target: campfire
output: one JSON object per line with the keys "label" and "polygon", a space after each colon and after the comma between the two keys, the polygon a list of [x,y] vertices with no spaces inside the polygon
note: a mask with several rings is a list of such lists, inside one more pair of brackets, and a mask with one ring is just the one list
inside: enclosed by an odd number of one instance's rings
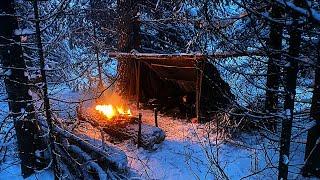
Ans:
{"label": "campfire", "polygon": [[119,117],[123,118],[130,117],[132,116],[131,111],[129,108],[125,109],[121,106],[114,106],[110,104],[106,104],[108,105],[97,105],[95,106],[95,110],[96,110],[101,114],[105,116],[108,120],[113,120],[115,118]]}
{"label": "campfire", "polygon": [[123,142],[121,141],[132,139],[134,143],[138,144],[138,147],[143,147],[143,148],[151,150],[158,146],[153,146],[162,142],[165,138],[165,132],[158,127],[151,125],[142,123],[142,115],[140,112],[138,116],[131,111],[136,109],[129,109],[130,105],[128,100],[122,98],[117,94],[111,92],[96,100],[91,102],[86,102],[83,104],[81,104],[77,110],[77,116],[80,122],[88,123],[92,126],[97,128],[102,132],[108,134],[107,139],[111,142]]}
{"label": "campfire", "polygon": [[99,100],[93,104],[92,105],[90,109],[92,109],[91,111],[93,116],[97,116],[100,121],[100,123],[106,123],[110,125],[113,124],[123,123],[127,123],[133,119],[134,119],[133,116],[132,111],[129,107],[127,102],[119,95],[115,93],[109,93],[102,97]]}

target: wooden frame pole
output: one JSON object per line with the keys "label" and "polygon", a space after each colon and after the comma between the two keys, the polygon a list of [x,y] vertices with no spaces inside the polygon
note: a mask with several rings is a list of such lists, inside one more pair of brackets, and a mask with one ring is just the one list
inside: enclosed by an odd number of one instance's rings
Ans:
{"label": "wooden frame pole", "polygon": [[141,64],[140,66],[140,61],[137,62],[137,66],[136,81],[136,97],[137,109],[140,109],[139,105],[140,95],[140,78],[141,80],[140,76],[140,72],[141,68],[140,69]]}
{"label": "wooden frame pole", "polygon": [[154,108],[154,116],[155,122],[155,126],[158,127],[158,117],[157,119],[158,113],[158,109],[156,108]]}
{"label": "wooden frame pole", "polygon": [[200,121],[200,104],[199,100],[200,102],[199,95],[199,90],[200,92],[199,85],[199,76],[198,61],[196,64],[196,117],[199,123]]}
{"label": "wooden frame pole", "polygon": [[138,129],[138,133],[137,146],[138,148],[141,147],[141,128],[142,118],[142,114],[140,113],[139,112],[138,126],[139,124]]}
{"label": "wooden frame pole", "polygon": [[201,116],[201,100],[202,84],[203,74],[204,70],[204,66],[205,62],[203,61],[196,63],[196,115],[198,122],[200,122],[202,121]]}
{"label": "wooden frame pole", "polygon": [[201,105],[201,101],[202,89],[202,85],[203,77],[204,73],[205,61],[201,61],[200,64],[201,62],[200,69],[201,67],[200,71],[199,84],[199,110],[200,112],[199,111],[200,116],[202,116]]}

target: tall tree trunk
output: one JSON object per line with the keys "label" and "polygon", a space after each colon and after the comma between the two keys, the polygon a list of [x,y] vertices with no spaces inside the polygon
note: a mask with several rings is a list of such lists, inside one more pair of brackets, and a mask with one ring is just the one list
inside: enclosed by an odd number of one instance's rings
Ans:
{"label": "tall tree trunk", "polygon": [[[277,110],[278,101],[278,97],[277,92],[279,88],[280,69],[279,65],[278,65],[281,59],[282,37],[283,30],[283,26],[279,23],[272,22],[270,26],[269,43],[270,56],[269,57],[267,75],[267,80],[266,84],[267,88],[266,94],[265,107],[266,112],[271,113],[275,113]],[[282,16],[282,9],[274,3],[273,5],[272,3],[271,17],[276,20],[281,18]],[[276,129],[276,123],[274,119],[271,119],[269,124],[269,121],[267,124],[272,126],[271,129],[274,130]]]}
{"label": "tall tree trunk", "polygon": [[132,49],[139,50],[140,50],[141,46],[140,31],[140,24],[138,15],[139,11],[139,0],[118,0],[118,13],[120,16],[118,24],[119,37],[118,50],[122,52],[128,52],[132,50]]}
{"label": "tall tree trunk", "polygon": [[[139,10],[139,6],[140,0],[118,0],[118,13],[120,16],[118,24],[118,33],[119,31],[118,39],[118,51],[123,52],[129,52],[133,50],[139,51],[141,48],[140,25],[139,16],[138,17]],[[138,64],[136,61],[119,60],[118,68],[119,78],[119,83],[120,91],[125,95],[130,97],[137,96],[136,91],[137,79],[133,78],[137,76]]]}
{"label": "tall tree trunk", "polygon": [[[320,126],[320,91],[320,43],[319,41],[318,44],[318,54],[316,66],[315,75],[314,87],[312,100],[311,113],[311,117],[315,120],[316,120],[318,126]],[[320,39],[318,40],[320,41]]]}
{"label": "tall tree trunk", "polygon": [[320,145],[316,143],[320,137],[320,42],[318,42],[318,55],[316,64],[315,73],[314,87],[312,100],[311,109],[311,117],[316,123],[313,127],[309,129],[308,134],[305,152],[305,164],[303,168],[303,175],[310,176],[308,175],[313,175],[319,177],[320,177]]}
{"label": "tall tree trunk", "polygon": [[[288,53],[289,57],[287,59],[287,64],[285,68],[285,98],[284,103],[285,117],[282,121],[282,126],[280,143],[279,166],[279,170],[278,179],[287,179],[288,175],[288,169],[290,149],[290,145],[292,129],[292,125],[294,116],[294,103],[296,92],[296,88],[298,69],[298,61],[294,58],[299,58],[300,47],[301,43],[301,31],[297,28],[299,27],[298,23],[299,14],[292,12],[293,23],[289,30],[290,39],[289,40],[289,49]],[[294,3],[300,7],[303,5],[301,1],[295,0]]]}
{"label": "tall tree trunk", "polygon": [[43,51],[42,43],[41,39],[40,22],[39,14],[38,9],[38,0],[33,0],[33,4],[35,19],[36,32],[37,44],[38,51],[40,63],[40,70],[42,78],[43,88],[42,87],[43,93],[44,107],[45,111],[46,119],[48,125],[49,137],[51,154],[53,171],[54,171],[54,175],[55,179],[59,179],[59,171],[56,157],[55,148],[55,139],[53,133],[53,125],[50,107],[50,104],[48,94],[48,89],[46,77],[45,66],[45,61]]}
{"label": "tall tree trunk", "polygon": [[35,154],[38,145],[39,127],[35,118],[35,110],[33,105],[32,98],[28,93],[29,89],[29,81],[26,75],[26,65],[23,57],[23,53],[20,44],[20,37],[14,33],[17,28],[18,30],[18,23],[15,16],[14,1],[10,0],[3,0],[0,4],[0,12],[8,15],[0,15],[0,31],[1,61],[4,71],[7,75],[4,81],[8,97],[10,113],[14,120],[14,125],[16,132],[19,154],[21,161],[21,168],[23,177],[28,177],[33,173],[37,166]]}
{"label": "tall tree trunk", "polygon": [[[102,66],[101,62],[99,58],[99,51],[98,42],[95,42],[94,46],[95,48],[96,58],[98,69],[98,74],[99,78],[98,87],[99,90],[102,90],[103,86],[102,73]],[[97,23],[93,22],[93,31],[95,40],[97,41],[96,28],[96,24]]]}
{"label": "tall tree trunk", "polygon": [[102,90],[103,86],[102,73],[102,65],[101,61],[99,57],[99,48],[97,34],[97,29],[96,29],[98,24],[95,15],[96,17],[96,13],[95,8],[98,8],[99,6],[99,2],[96,0],[90,0],[91,11],[90,14],[91,21],[93,28],[93,36],[95,41],[94,42],[94,48],[96,55],[96,59],[98,70],[98,76],[99,80],[98,85],[98,90]]}

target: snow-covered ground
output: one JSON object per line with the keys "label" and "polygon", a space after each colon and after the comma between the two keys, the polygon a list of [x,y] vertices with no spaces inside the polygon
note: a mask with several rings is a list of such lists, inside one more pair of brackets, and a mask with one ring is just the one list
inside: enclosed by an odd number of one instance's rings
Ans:
{"label": "snow-covered ground", "polygon": [[[222,143],[216,135],[214,127],[206,125],[189,123],[181,120],[159,115],[159,127],[165,131],[167,136],[164,142],[160,144],[157,150],[151,152],[141,149],[143,148],[138,149],[130,143],[124,143],[120,146],[127,154],[129,158],[129,163],[130,167],[136,170],[140,176],[146,179],[220,179],[218,168],[220,167],[230,179],[238,179],[252,173],[254,159],[252,158],[253,152],[249,148],[237,147],[226,143]],[[143,118],[143,122],[154,126],[154,120],[152,111],[148,110],[142,110]]]}
{"label": "snow-covered ground", "polygon": [[[251,135],[244,135],[247,141],[253,143],[249,145],[239,142],[232,141],[232,144],[217,138],[214,126],[190,123],[180,119],[174,119],[160,114],[158,119],[159,127],[163,129],[166,133],[166,139],[153,151],[144,150],[143,148],[137,148],[131,140],[126,141],[115,145],[127,154],[129,167],[136,172],[135,174],[144,179],[220,179],[222,175],[219,169],[223,170],[228,178],[233,179],[238,179],[247,176],[256,172],[260,172],[258,176],[249,176],[254,179],[257,178],[272,179],[276,176],[277,172],[272,170],[271,163],[277,162],[278,158],[275,151],[269,149],[267,154],[271,154],[268,160],[264,157],[265,155],[264,150],[258,142],[262,138]],[[143,114],[142,118],[144,124],[154,125],[154,119],[152,110],[139,110]],[[99,143],[101,139],[100,132],[84,125],[81,132],[85,132]],[[265,163],[269,160],[271,164]],[[262,170],[267,167],[271,169]]]}
{"label": "snow-covered ground", "polygon": [[[1,133],[0,139],[1,139],[0,143],[0,147],[3,146],[8,146],[7,158],[6,158],[4,162],[0,161],[0,180],[23,180],[23,178],[21,174],[20,164],[18,156],[15,150],[14,151],[15,147],[14,140],[10,141],[9,143],[3,144],[2,143],[3,137]],[[44,170],[38,172],[27,178],[27,180],[48,179],[53,179],[53,174],[51,170]],[[3,120],[7,120],[6,118],[8,115],[9,110],[8,108],[8,104],[5,100],[5,96],[1,97],[0,95],[0,124]],[[0,129],[0,133],[7,132],[8,128],[9,127],[13,126],[13,123],[9,121],[9,122],[5,123],[5,126]],[[0,157],[3,157],[3,152],[0,152]],[[1,129],[4,128],[6,129]]]}
{"label": "snow-covered ground", "polygon": [[[143,179],[220,179],[223,171],[229,179],[239,179],[243,178],[250,179],[276,179],[277,175],[278,155],[278,143],[269,141],[261,137],[258,133],[246,134],[242,134],[239,139],[227,140],[217,137],[214,124],[199,124],[187,122],[185,120],[177,119],[160,114],[158,119],[159,127],[163,129],[166,134],[166,139],[153,151],[144,150],[143,148],[138,149],[130,140],[115,144],[113,145],[124,151],[127,155],[129,168],[134,171],[133,175]],[[292,148],[292,157],[290,157],[290,171],[295,172],[290,174],[290,179],[295,179],[303,161],[304,146],[301,142],[305,141],[305,136],[303,135],[296,137],[297,143],[293,143]],[[1,164],[0,179],[22,179],[18,162],[12,167]],[[98,130],[88,126],[80,126],[78,130],[90,137],[97,143],[101,144],[101,134]],[[53,102],[53,109],[59,112],[66,112],[67,109],[70,113],[65,113],[59,114],[65,118],[74,115],[74,104],[70,107],[62,102]],[[56,92],[54,97],[68,101],[76,101],[80,97],[77,93],[64,90],[60,92]],[[143,123],[154,125],[154,116],[152,110],[133,110],[136,115],[140,111],[143,115]],[[44,171],[36,174],[28,179],[52,179],[52,173],[49,171]]]}
{"label": "snow-covered ground", "polygon": [[[14,163],[10,162],[7,164],[3,164],[1,165],[0,174],[0,180],[22,180],[24,179],[21,174],[21,171],[19,162]],[[28,180],[53,180],[54,178],[53,172],[50,170],[45,170],[34,173],[32,176],[31,176],[25,179]]]}
{"label": "snow-covered ground", "polygon": [[[166,116],[160,114],[158,119],[159,127],[165,131],[166,135],[166,139],[153,151],[144,150],[143,148],[137,148],[131,140],[115,144],[115,146],[121,149],[127,154],[129,167],[142,179],[221,179],[222,176],[219,167],[224,172],[229,179],[276,179],[278,174],[277,170],[278,162],[278,142],[273,142],[261,137],[258,133],[246,134],[242,134],[237,140],[227,140],[220,137],[217,138],[214,123],[210,125],[198,124],[192,123]],[[299,174],[302,163],[303,165],[304,146],[301,142],[305,141],[305,136],[294,137],[297,142],[292,144],[292,151],[290,159],[290,179],[299,179]],[[152,110],[139,110],[143,114],[142,119],[143,123],[154,125],[154,115]],[[96,143],[101,143],[101,135],[99,131],[84,126],[84,132],[98,142]]]}

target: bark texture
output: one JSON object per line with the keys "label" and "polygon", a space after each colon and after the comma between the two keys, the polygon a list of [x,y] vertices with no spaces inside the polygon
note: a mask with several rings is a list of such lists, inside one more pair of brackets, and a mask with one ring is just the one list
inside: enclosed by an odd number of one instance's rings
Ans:
{"label": "bark texture", "polygon": [[23,56],[22,48],[20,45],[20,37],[14,34],[18,27],[17,19],[15,16],[14,1],[9,0],[5,0],[0,3],[0,12],[7,14],[7,15],[0,15],[0,30],[1,62],[6,76],[4,81],[5,81],[6,90],[8,95],[9,108],[14,121],[14,125],[16,132],[19,154],[21,161],[21,166],[23,177],[27,177],[32,174],[37,167],[35,152],[37,150],[39,134],[39,127],[35,118],[35,110],[33,105],[32,98],[29,94],[29,86],[30,86],[26,70],[26,65]]}
{"label": "bark texture", "polygon": [[305,152],[305,164],[303,168],[303,175],[308,176],[312,175],[316,176],[320,178],[320,155],[319,157],[320,151],[320,98],[320,41],[318,44],[318,57],[315,70],[315,74],[314,87],[312,100],[311,111],[311,117],[316,123],[308,132],[307,142]]}
{"label": "bark texture", "polygon": [[[290,150],[290,145],[292,130],[292,125],[294,117],[294,103],[296,92],[297,78],[299,69],[298,68],[298,61],[294,58],[299,58],[300,53],[301,37],[301,31],[297,28],[301,27],[298,21],[300,16],[294,12],[292,14],[293,22],[292,26],[289,30],[289,36],[290,34],[289,43],[289,49],[288,53],[289,57],[287,59],[287,64],[285,68],[285,100],[284,105],[285,117],[282,121],[282,126],[280,144],[279,170],[278,179],[287,179],[288,177],[289,158]],[[296,0],[293,2],[301,7],[304,5],[302,2]]]}
{"label": "bark texture", "polygon": [[[269,44],[269,56],[266,87],[267,87],[266,93],[265,108],[266,112],[271,113],[275,113],[277,110],[278,101],[278,97],[277,90],[279,89],[280,71],[279,62],[280,64],[281,58],[282,38],[283,28],[281,24],[278,24],[274,22],[273,21],[270,25]],[[271,17],[276,20],[280,19],[282,16],[282,10],[278,5],[274,4],[273,3],[271,13]],[[271,125],[271,129],[274,130],[276,125],[275,119],[271,119],[269,124]]]}
{"label": "bark texture", "polygon": [[[139,12],[139,0],[118,0],[118,12],[119,16],[118,29],[118,51],[123,52],[140,51],[141,47],[140,29]],[[136,90],[137,78],[133,78],[137,76],[138,62],[132,61],[119,60],[118,69],[119,76],[118,81],[118,87],[124,96],[133,97]],[[127,81],[128,77],[132,80]]]}

